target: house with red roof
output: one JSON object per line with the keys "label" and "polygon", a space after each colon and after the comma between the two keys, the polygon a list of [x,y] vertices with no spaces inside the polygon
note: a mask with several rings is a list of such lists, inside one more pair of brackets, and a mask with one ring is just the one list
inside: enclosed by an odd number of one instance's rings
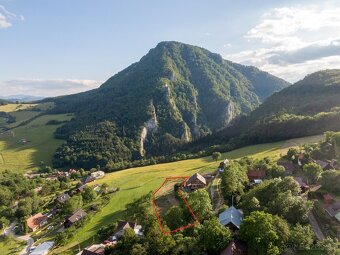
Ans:
{"label": "house with red roof", "polygon": [[33,232],[40,228],[41,227],[47,224],[48,219],[47,216],[46,216],[41,213],[37,213],[39,214],[34,215],[29,218],[28,218],[26,222],[29,229]]}
{"label": "house with red roof", "polygon": [[263,180],[266,176],[266,172],[262,170],[249,170],[247,173],[248,178],[250,182],[256,182],[256,180]]}

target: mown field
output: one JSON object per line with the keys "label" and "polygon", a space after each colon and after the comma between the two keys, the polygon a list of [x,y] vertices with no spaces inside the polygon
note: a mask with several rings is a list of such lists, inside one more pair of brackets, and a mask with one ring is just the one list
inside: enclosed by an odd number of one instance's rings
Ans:
{"label": "mown field", "polygon": [[[213,161],[209,156],[204,158],[186,160],[170,163],[155,165],[124,170],[108,174],[102,179],[95,182],[94,184],[99,184],[106,183],[111,187],[119,187],[121,190],[113,195],[108,205],[106,206],[92,218],[90,222],[83,227],[77,230],[68,245],[54,250],[52,254],[75,254],[79,244],[82,249],[93,242],[93,237],[100,227],[117,220],[121,219],[125,219],[125,206],[141,196],[150,192],[158,188],[167,176],[188,176],[196,172],[202,173],[214,172],[219,164]],[[275,158],[279,158],[281,154],[285,152],[288,148],[287,144],[293,146],[305,143],[314,142],[321,139],[322,135],[304,138],[294,139],[287,141],[251,146],[246,147],[229,152],[223,154],[222,158],[234,159],[238,159],[245,156],[249,156],[255,158],[262,158],[267,156]]]}
{"label": "mown field", "polygon": [[[23,173],[36,170],[42,162],[49,165],[51,161],[53,154],[58,146],[64,141],[60,140],[54,139],[53,134],[58,125],[45,125],[50,120],[58,120],[60,121],[69,120],[73,117],[65,114],[53,115],[44,115],[37,117],[35,117],[43,112],[31,111],[32,107],[42,107],[43,110],[46,106],[46,105],[39,106],[22,104],[24,105],[8,104],[10,105],[1,106],[0,111],[5,111],[18,118],[15,123],[7,124],[1,123],[7,128],[13,128],[5,132],[0,130],[0,171],[7,170],[18,171]],[[30,121],[24,125],[19,125],[23,121]]]}

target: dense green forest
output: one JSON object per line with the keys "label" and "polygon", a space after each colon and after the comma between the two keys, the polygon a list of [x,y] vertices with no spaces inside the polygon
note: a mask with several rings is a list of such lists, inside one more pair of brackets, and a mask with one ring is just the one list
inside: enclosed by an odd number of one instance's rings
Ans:
{"label": "dense green forest", "polygon": [[[212,53],[202,48],[175,42],[161,42],[138,62],[130,66],[112,77],[99,88],[91,91],[47,100],[56,102],[53,112],[57,113],[74,112],[76,116],[73,120],[59,128],[56,132],[56,137],[67,139],[67,144],[60,148],[56,154],[54,162],[59,166],[71,164],[89,168],[95,164],[103,166],[108,162],[119,162],[127,160],[137,160],[144,157],[166,155],[172,154],[178,146],[229,126],[233,119],[241,114],[251,113],[262,101],[275,92],[290,84],[254,67],[247,67],[224,60],[220,55]],[[111,136],[107,141],[115,140],[111,143],[103,140],[103,136],[94,131],[108,125],[116,127],[106,129],[106,135]],[[104,161],[98,154],[106,155]],[[89,166],[86,162],[92,162]]]}
{"label": "dense green forest", "polygon": [[314,73],[307,76],[302,80],[287,88],[275,93],[249,115],[238,119],[233,125],[227,128],[222,131],[206,137],[195,143],[190,145],[200,149],[205,148],[209,145],[224,144],[228,143],[240,145],[268,142],[304,136],[320,134],[326,131],[340,131],[340,70],[326,70]]}

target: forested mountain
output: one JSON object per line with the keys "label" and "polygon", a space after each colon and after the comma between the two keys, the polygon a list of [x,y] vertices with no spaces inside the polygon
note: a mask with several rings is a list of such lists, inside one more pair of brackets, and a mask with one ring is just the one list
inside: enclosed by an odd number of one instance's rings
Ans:
{"label": "forested mountain", "polygon": [[[106,164],[112,162],[137,159],[146,155],[162,155],[172,153],[175,145],[191,141],[217,130],[227,127],[234,118],[242,113],[249,113],[258,106],[265,98],[290,84],[256,68],[239,65],[223,59],[220,55],[212,53],[202,48],[176,42],[161,42],[138,62],[130,66],[112,77],[99,88],[88,92],[52,99],[56,104],[55,112],[74,112],[76,116],[73,120],[57,130],[56,137],[67,138],[67,144],[58,150],[55,160],[57,165],[69,164],[86,167]],[[97,130],[106,130],[101,133]]]}
{"label": "forested mountain", "polygon": [[199,142],[201,146],[207,146],[207,144],[223,144],[232,140],[239,144],[252,144],[262,142],[266,142],[304,136],[319,134],[325,131],[340,131],[340,69],[335,70],[330,70],[320,71],[309,75],[300,81],[276,93],[271,96],[248,116],[242,118],[232,126]]}

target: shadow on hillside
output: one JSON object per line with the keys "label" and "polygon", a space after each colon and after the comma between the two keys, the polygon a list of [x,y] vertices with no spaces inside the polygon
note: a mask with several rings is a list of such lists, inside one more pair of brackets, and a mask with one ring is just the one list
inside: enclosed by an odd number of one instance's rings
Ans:
{"label": "shadow on hillside", "polygon": [[[105,240],[99,240],[96,234],[98,231],[102,226],[106,226],[114,222],[121,220],[126,220],[125,217],[125,212],[121,210],[116,212],[115,212],[108,215],[102,218],[91,228],[88,231],[94,232],[94,235],[87,239],[81,242],[77,241],[76,242],[77,242],[74,246],[69,249],[71,249],[73,253],[71,254],[75,254],[78,252],[79,246],[81,250],[93,244],[100,243]],[[91,221],[87,224],[91,224]],[[77,236],[74,238],[77,240]]]}

